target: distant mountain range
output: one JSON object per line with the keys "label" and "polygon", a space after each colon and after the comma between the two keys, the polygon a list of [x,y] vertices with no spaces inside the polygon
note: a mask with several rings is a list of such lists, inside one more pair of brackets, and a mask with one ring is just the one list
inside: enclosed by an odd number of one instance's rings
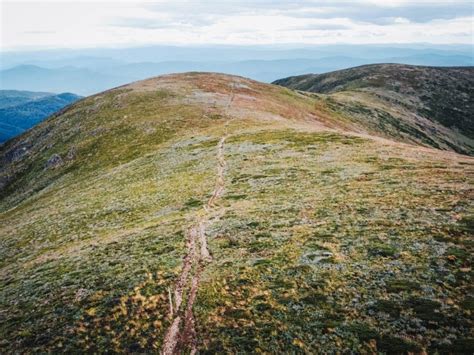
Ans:
{"label": "distant mountain range", "polygon": [[3,89],[23,90],[28,89],[28,90],[56,92],[70,91],[85,95],[104,90],[106,88],[113,87],[121,84],[123,79],[118,76],[111,76],[84,68],[69,67],[55,68],[54,69],[44,68],[32,65],[21,65],[16,67],[0,72],[1,81]]}
{"label": "distant mountain range", "polygon": [[35,125],[55,112],[76,101],[82,97],[69,93],[55,94],[44,92],[18,91],[14,90],[0,90],[0,143],[20,134],[24,131]]}
{"label": "distant mountain range", "polygon": [[89,95],[131,82],[163,74],[193,71],[219,72],[244,76],[264,82],[271,82],[279,78],[310,73],[322,73],[372,63],[397,63],[417,65],[444,66],[467,66],[474,65],[471,48],[449,46],[441,48],[419,46],[419,48],[393,47],[358,45],[360,46],[324,46],[304,48],[269,48],[239,47],[165,47],[161,46],[137,48],[103,49],[64,52],[58,51],[51,51],[2,54],[2,65],[0,73],[0,89],[30,90],[54,92],[72,92],[83,95]]}

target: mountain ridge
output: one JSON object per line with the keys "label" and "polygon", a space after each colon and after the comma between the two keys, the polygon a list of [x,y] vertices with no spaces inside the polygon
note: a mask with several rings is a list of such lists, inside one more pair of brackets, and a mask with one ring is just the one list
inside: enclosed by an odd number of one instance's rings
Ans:
{"label": "mountain ridge", "polygon": [[318,96],[239,77],[212,73],[188,73],[163,76],[136,82],[82,99],[0,147],[0,307],[2,319],[0,348],[2,352],[189,352],[228,353],[260,351],[269,353],[394,352],[471,352],[472,305],[471,287],[473,200],[469,182],[474,174],[474,158],[465,155],[379,137],[359,123],[327,109]]}
{"label": "mountain ridge", "polygon": [[[342,111],[347,110],[346,114],[358,120],[374,117],[373,128],[384,119],[386,124],[378,128],[380,133],[392,126],[392,130],[400,130],[416,141],[439,148],[450,149],[466,154],[474,154],[474,104],[472,100],[473,95],[474,67],[439,67],[413,66],[389,63],[368,65],[322,74],[310,74],[277,80],[273,83],[294,89],[325,94],[336,101]],[[369,112],[375,103],[384,112]],[[384,114],[387,118],[380,118]]]}

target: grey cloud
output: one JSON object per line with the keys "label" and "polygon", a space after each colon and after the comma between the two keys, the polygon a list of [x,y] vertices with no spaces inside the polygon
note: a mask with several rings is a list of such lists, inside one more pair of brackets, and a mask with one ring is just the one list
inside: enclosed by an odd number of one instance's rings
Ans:
{"label": "grey cloud", "polygon": [[173,28],[194,27],[201,27],[211,25],[215,22],[214,21],[201,18],[187,17],[183,17],[171,16],[165,20],[161,19],[139,18],[122,18],[110,23],[109,22],[109,26],[120,27],[132,28],[145,29],[169,29]]}
{"label": "grey cloud", "polygon": [[334,2],[325,2],[321,3],[316,6],[317,2],[310,2],[306,3],[306,11],[296,10],[289,10],[286,14],[293,17],[316,18],[348,18],[354,21],[372,23],[380,25],[389,25],[394,23],[394,19],[399,18],[405,18],[412,22],[423,23],[432,21],[438,19],[452,19],[454,18],[473,15],[473,5],[469,2],[433,3],[421,3],[417,2],[409,3],[397,6],[385,6],[377,4],[371,4],[360,2],[349,3],[345,2],[336,1]]}
{"label": "grey cloud", "polygon": [[56,31],[49,31],[43,30],[45,31],[37,30],[38,31],[32,30],[34,31],[23,31],[23,33],[28,34],[49,34],[56,33]]}
{"label": "grey cloud", "polygon": [[[152,11],[172,12],[178,15],[189,14],[198,17],[204,14],[222,15],[226,16],[252,14],[277,14],[295,17],[324,18],[334,18],[343,17],[358,21],[369,22],[384,25],[394,23],[390,19],[402,17],[414,22],[429,22],[435,19],[450,19],[463,16],[473,16],[473,5],[470,1],[437,2],[424,3],[415,1],[394,6],[384,6],[382,0],[377,4],[360,1],[327,1],[323,0],[315,1],[307,0],[293,1],[275,0],[269,1],[261,0],[259,1],[242,1],[238,2],[206,1],[197,2],[191,1],[179,1],[172,3],[146,4],[145,7]],[[306,12],[301,10],[306,8]]]}
{"label": "grey cloud", "polygon": [[271,11],[275,10],[278,11],[296,9],[309,2],[307,1],[297,1],[291,2],[283,0],[275,0],[246,1],[233,1],[229,2],[219,1],[191,1],[181,1],[161,3],[150,3],[144,4],[144,7],[151,11],[164,12],[176,12],[182,14],[192,13],[198,16],[203,14],[226,15],[239,15],[259,12],[264,10]]}
{"label": "grey cloud", "polygon": [[290,27],[292,28],[288,28],[288,30],[295,31],[327,31],[342,30],[346,30],[352,28],[348,26],[340,24],[306,24],[308,25],[294,26]]}
{"label": "grey cloud", "polygon": [[[295,18],[331,19],[338,18],[347,18],[355,22],[371,23],[384,26],[396,24],[396,18],[403,18],[416,23],[424,23],[439,19],[449,19],[473,15],[473,6],[470,2],[458,1],[447,3],[433,2],[429,3],[413,2],[401,4],[397,6],[384,6],[382,0],[379,5],[356,0],[349,2],[344,1],[308,0],[291,1],[281,0],[233,1],[229,2],[215,1],[188,1],[153,3],[146,3],[142,5],[145,9],[158,14],[165,15],[166,20],[159,20],[122,18],[110,25],[115,26],[150,29],[193,27],[202,27],[209,26],[226,17],[242,15],[283,15]],[[341,25],[330,25],[316,24],[314,25],[302,25],[301,30],[342,30],[348,28]]]}
{"label": "grey cloud", "polygon": [[140,18],[125,18],[109,23],[109,26],[118,27],[134,28],[145,29],[161,29],[170,28],[174,25],[167,23],[161,23],[157,21],[153,20],[146,19]]}

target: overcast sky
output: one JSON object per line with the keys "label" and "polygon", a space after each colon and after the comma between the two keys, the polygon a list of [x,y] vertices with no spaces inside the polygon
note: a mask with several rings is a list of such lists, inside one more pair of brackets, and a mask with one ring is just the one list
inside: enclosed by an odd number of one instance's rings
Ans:
{"label": "overcast sky", "polygon": [[397,43],[473,44],[473,1],[444,1],[364,0],[342,1],[308,0],[294,1],[272,0],[248,1],[190,1],[88,1],[58,1],[54,2],[36,1],[25,2],[1,0],[1,50],[50,48],[106,47],[157,44],[193,45],[202,44],[276,44]]}

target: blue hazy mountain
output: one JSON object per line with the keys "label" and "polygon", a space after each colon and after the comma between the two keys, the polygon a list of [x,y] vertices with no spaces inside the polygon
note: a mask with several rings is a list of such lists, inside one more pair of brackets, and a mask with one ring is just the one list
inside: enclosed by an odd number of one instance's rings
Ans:
{"label": "blue hazy mountain", "polygon": [[16,90],[0,90],[0,109],[8,107],[20,105],[21,104],[53,95],[52,93],[44,92],[19,91]]}
{"label": "blue hazy mountain", "polygon": [[161,62],[181,60],[202,62],[219,60],[229,62],[249,60],[269,60],[302,58],[319,59],[326,57],[346,56],[369,59],[381,59],[393,57],[406,57],[424,55],[435,55],[452,56],[459,55],[472,57],[472,45],[403,44],[395,45],[353,45],[341,44],[339,45],[329,45],[295,46],[285,45],[271,46],[267,45],[251,46],[189,46],[185,47],[156,45],[152,46],[121,48],[62,49],[27,51],[17,51],[3,52],[0,64],[0,69],[5,69],[24,64],[32,64],[47,68],[51,66],[60,67],[64,66],[91,67],[109,64],[104,60],[127,63],[136,62]]}
{"label": "blue hazy mountain", "polygon": [[413,45],[409,46],[353,45],[336,45],[332,46],[317,46],[300,48],[260,46],[244,46],[186,47],[156,46],[133,48],[66,50],[53,50],[34,52],[3,52],[0,76],[0,89],[8,89],[59,92],[73,92],[83,95],[89,95],[137,80],[168,73],[195,71],[219,72],[239,75],[266,82],[271,82],[283,77],[312,73],[323,73],[366,64],[381,63],[393,63],[436,66],[473,66],[472,46],[437,46]]}
{"label": "blue hazy mountain", "polygon": [[10,90],[0,90],[0,143],[1,143],[19,134],[33,126],[59,110],[81,98],[80,96],[69,93],[56,94],[41,92],[20,91]]}
{"label": "blue hazy mountain", "polygon": [[74,92],[80,94],[88,94],[101,91],[105,88],[110,88],[121,84],[124,82],[120,75],[109,75],[85,68],[70,67],[52,68],[45,68],[33,65],[21,65],[0,72],[0,89],[17,90],[45,91],[50,92]]}

